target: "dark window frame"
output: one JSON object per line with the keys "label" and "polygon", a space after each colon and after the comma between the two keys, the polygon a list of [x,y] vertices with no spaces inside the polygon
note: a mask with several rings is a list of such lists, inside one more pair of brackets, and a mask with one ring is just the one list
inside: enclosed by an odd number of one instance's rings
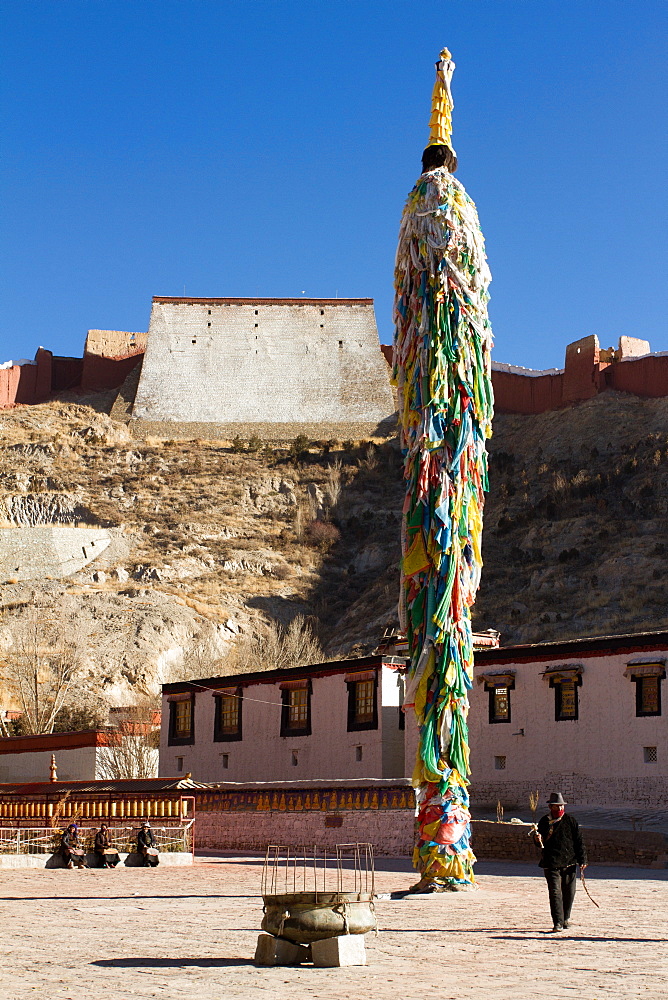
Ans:
{"label": "dark window frame", "polygon": [[[307,684],[298,688],[290,687],[282,689],[281,693],[282,697],[282,704],[280,734],[281,737],[292,737],[309,736],[312,734],[311,721],[312,697],[312,684],[310,678]],[[306,717],[307,721],[304,727],[297,728],[289,725],[290,695],[294,690],[306,690],[307,694],[306,704],[307,708]]]}
{"label": "dark window frame", "polygon": [[[486,685],[489,695],[489,724],[508,724],[511,722],[512,710],[511,692],[514,688],[514,682],[509,684],[496,684],[490,683]],[[495,709],[495,692],[501,688],[506,690],[508,705],[508,712],[507,717],[501,718],[496,716]]]}
{"label": "dark window frame", "polygon": [[233,732],[223,732],[221,717],[222,713],[223,699],[230,696],[223,693],[215,693],[214,729],[213,742],[230,742],[241,741],[243,738],[243,687],[236,687],[236,696],[238,707],[238,718],[237,729]]}
{"label": "dark window frame", "polygon": [[[579,698],[578,689],[582,683],[582,678],[580,674],[576,676],[560,679],[550,679],[550,687],[554,688],[555,694],[555,721],[578,721],[579,717]],[[569,683],[574,683],[575,699],[575,711],[574,715],[564,715],[562,707],[562,685],[564,682]]]}
{"label": "dark window frame", "polygon": [[356,717],[357,697],[357,684],[362,683],[368,683],[371,679],[370,677],[364,681],[358,680],[346,681],[348,692],[347,727],[347,732],[355,732],[373,730],[378,729],[378,672],[375,672],[373,680],[373,712],[371,720],[365,721],[357,721]]}
{"label": "dark window frame", "polygon": [[[658,717],[662,715],[661,694],[661,684],[663,677],[659,675],[642,675],[638,674],[632,678],[636,686],[636,717]],[[642,711],[642,693],[643,681],[650,679],[656,679],[657,685],[657,711]]]}
{"label": "dark window frame", "polygon": [[[180,699],[169,702],[169,714],[168,745],[172,746],[193,745],[195,741],[195,695],[193,692],[188,699]],[[176,736],[176,719],[177,705],[186,701],[190,701],[191,720],[190,731],[187,736]]]}

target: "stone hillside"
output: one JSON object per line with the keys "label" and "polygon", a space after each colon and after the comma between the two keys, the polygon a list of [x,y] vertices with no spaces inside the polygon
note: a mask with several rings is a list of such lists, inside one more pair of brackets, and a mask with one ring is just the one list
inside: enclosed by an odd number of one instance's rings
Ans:
{"label": "stone hillside", "polygon": [[[31,601],[55,607],[63,594],[73,595],[99,638],[89,651],[87,683],[118,705],[170,678],[234,670],[234,648],[267,619],[288,623],[298,612],[314,618],[327,656],[371,650],[395,616],[401,502],[401,460],[395,443],[319,443],[304,449],[263,447],[261,442],[173,441],[131,438],[126,427],[88,405],[54,402],[0,413],[0,566],[4,615],[0,623],[0,661]],[[486,506],[483,585],[475,612],[476,629],[499,628],[504,643],[649,629],[668,626],[668,609],[662,592],[668,557],[668,401],[607,392],[574,408],[533,416],[498,415],[491,447],[491,492]],[[99,556],[84,545],[76,566],[62,555],[62,565],[43,560],[45,526],[49,526],[49,552],[81,543],[73,531],[102,533],[105,543]],[[11,707],[6,685],[0,707]]]}

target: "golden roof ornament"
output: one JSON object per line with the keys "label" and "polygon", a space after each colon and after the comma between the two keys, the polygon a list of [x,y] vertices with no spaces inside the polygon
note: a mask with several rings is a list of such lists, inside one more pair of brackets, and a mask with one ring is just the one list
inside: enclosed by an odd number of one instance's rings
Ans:
{"label": "golden roof ornament", "polygon": [[451,82],[455,67],[451,54],[447,48],[443,48],[440,53],[439,59],[436,63],[436,79],[432,93],[431,114],[429,122],[430,130],[430,137],[427,146],[438,145],[447,145],[454,152],[451,141],[452,131],[452,113],[454,106],[451,89]]}

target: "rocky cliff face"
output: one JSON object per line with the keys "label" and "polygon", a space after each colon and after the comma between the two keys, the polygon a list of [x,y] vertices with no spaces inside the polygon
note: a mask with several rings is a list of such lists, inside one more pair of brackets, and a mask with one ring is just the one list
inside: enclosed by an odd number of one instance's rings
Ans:
{"label": "rocky cliff face", "polygon": [[497,418],[491,450],[491,489],[485,517],[483,583],[475,615],[476,628],[498,627],[504,644],[657,629],[668,625],[665,579],[668,571],[668,398],[644,399],[621,393],[608,392],[569,409],[528,417],[504,415]]}
{"label": "rocky cliff face", "polygon": [[[34,599],[55,605],[62,594],[74,595],[102,639],[89,650],[87,684],[97,684],[109,703],[121,704],[185,673],[202,676],[233,668],[233,647],[267,618],[287,624],[298,612],[314,618],[329,656],[374,649],[385,627],[395,622],[402,497],[401,458],[395,443],[351,445],[323,443],[303,449],[262,447],[260,442],[175,441],[131,438],[125,426],[85,405],[50,403],[1,413],[0,563],[4,616],[0,621],[0,649],[7,649],[24,611]],[[497,416],[490,452],[491,489],[485,512],[483,584],[475,610],[475,628],[499,628],[504,643],[649,629],[668,625],[663,589],[668,557],[668,402],[608,392],[576,407],[537,416]],[[22,532],[22,545],[40,549],[45,524],[104,531],[109,540],[101,554],[70,571],[34,559],[20,580],[3,558]],[[5,689],[0,707],[12,707]]]}

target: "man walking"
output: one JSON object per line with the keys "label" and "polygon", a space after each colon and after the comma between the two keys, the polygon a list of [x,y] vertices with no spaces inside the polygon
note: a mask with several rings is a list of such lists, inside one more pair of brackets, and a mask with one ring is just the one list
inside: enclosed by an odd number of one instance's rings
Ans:
{"label": "man walking", "polygon": [[550,907],[553,924],[552,932],[559,932],[568,927],[576,889],[576,867],[578,864],[583,872],[587,866],[587,856],[578,822],[574,817],[565,813],[566,802],[561,792],[550,794],[548,802],[549,814],[540,819],[534,837],[535,842],[543,849],[538,866],[543,868],[548,888]]}

